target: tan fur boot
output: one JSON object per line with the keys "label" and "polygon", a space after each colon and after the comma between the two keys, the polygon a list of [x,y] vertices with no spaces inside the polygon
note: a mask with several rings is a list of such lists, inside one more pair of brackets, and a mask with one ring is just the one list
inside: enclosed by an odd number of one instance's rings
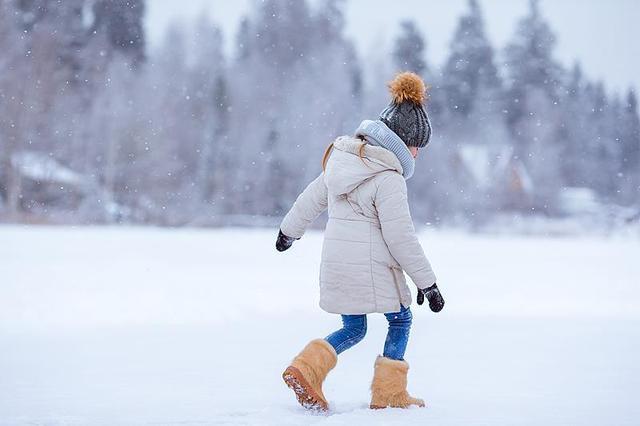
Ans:
{"label": "tan fur boot", "polygon": [[299,403],[305,408],[323,411],[328,410],[328,403],[322,391],[322,385],[329,371],[334,368],[337,362],[337,355],[333,347],[325,339],[315,339],[308,344],[294,359],[291,364],[283,373],[283,378],[288,387],[293,390]]}
{"label": "tan fur boot", "polygon": [[374,370],[374,376],[371,387],[372,396],[370,408],[375,409],[379,409],[388,407],[405,408],[414,405],[421,407],[425,406],[424,401],[410,396],[407,391],[407,375],[409,367],[408,363],[404,361],[394,360],[386,357],[378,356],[375,363]]}

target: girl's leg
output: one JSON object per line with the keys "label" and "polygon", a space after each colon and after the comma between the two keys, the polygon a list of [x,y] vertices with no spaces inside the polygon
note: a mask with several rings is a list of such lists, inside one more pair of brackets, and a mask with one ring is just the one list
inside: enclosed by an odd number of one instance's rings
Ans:
{"label": "girl's leg", "polygon": [[412,314],[409,308],[401,307],[401,311],[394,313],[386,313],[385,316],[387,318],[389,325],[388,332],[385,343],[383,356],[395,360],[403,360],[408,341],[412,320]]}
{"label": "girl's leg", "polygon": [[366,315],[342,315],[343,328],[331,334],[324,339],[330,343],[338,354],[352,347],[363,339],[367,330],[367,322]]}

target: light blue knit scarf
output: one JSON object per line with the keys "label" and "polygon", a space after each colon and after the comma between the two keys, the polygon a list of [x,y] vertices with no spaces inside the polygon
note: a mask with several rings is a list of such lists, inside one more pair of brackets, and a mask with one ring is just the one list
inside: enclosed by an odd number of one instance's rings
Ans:
{"label": "light blue knit scarf", "polygon": [[407,180],[412,177],[415,169],[415,161],[406,145],[399,136],[381,121],[364,120],[357,129],[355,133],[356,136],[364,136],[371,145],[376,145],[385,148],[394,153],[400,162],[403,170],[403,177]]}

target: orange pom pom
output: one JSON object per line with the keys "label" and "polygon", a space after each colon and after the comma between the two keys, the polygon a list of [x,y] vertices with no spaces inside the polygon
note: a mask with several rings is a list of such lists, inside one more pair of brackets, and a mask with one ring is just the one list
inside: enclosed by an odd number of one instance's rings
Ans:
{"label": "orange pom pom", "polygon": [[399,104],[406,101],[411,102],[422,105],[425,99],[426,87],[422,79],[417,74],[410,72],[401,72],[388,84],[394,103]]}

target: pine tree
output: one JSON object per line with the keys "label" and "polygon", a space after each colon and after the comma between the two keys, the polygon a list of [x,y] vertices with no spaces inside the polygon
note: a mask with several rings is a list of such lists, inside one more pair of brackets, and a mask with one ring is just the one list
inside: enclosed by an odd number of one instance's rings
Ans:
{"label": "pine tree", "polygon": [[[488,166],[486,163],[504,151],[505,128],[501,110],[501,83],[494,60],[493,49],[485,34],[482,13],[476,0],[469,0],[467,13],[460,17],[454,36],[450,44],[450,54],[445,64],[440,82],[441,88],[434,91],[439,94],[442,110],[435,118],[442,128],[438,132],[447,145],[447,149],[433,148],[435,155],[441,156],[440,162],[453,165],[454,170],[447,182],[440,185],[448,185],[451,193],[438,195],[446,198],[449,204],[448,208],[452,208],[475,221],[484,216],[488,205],[496,205],[485,201],[493,189],[487,182],[488,176],[469,172]],[[469,158],[468,152],[474,152],[473,159]]]}
{"label": "pine tree", "polygon": [[640,119],[636,94],[634,90],[630,89],[627,94],[620,125],[621,137],[621,157],[620,172],[623,178],[623,201],[628,204],[636,204],[640,203]]}
{"label": "pine tree", "polygon": [[144,25],[143,21],[145,6],[145,0],[99,0],[94,5],[95,24],[94,31],[98,31],[104,29],[112,46],[117,50],[123,52],[128,56],[133,59],[132,63],[134,66],[140,63],[145,58],[145,44]]}
{"label": "pine tree", "polygon": [[[427,43],[424,36],[413,20],[406,20],[400,23],[400,33],[394,42],[393,51],[393,72],[408,71],[412,71],[423,77],[428,88],[427,104],[428,112],[433,115],[436,121],[440,121],[443,110],[446,103],[441,88],[441,76],[435,75],[428,63],[426,57]],[[435,96],[431,96],[431,92],[430,88],[434,88]],[[375,89],[380,93],[378,88]]]}
{"label": "pine tree", "polygon": [[353,113],[360,105],[358,97],[362,93],[359,66],[353,47],[344,37],[342,3],[338,0],[323,0],[312,12],[306,1],[270,0],[264,2],[246,19],[237,37],[242,41],[243,51],[232,66],[229,93],[234,113],[230,120],[229,138],[233,140],[238,163],[236,167],[231,167],[229,180],[236,189],[231,191],[234,208],[247,214],[272,215],[291,203],[302,188],[319,173],[319,159],[325,147],[346,128],[352,131],[357,116]]}
{"label": "pine tree", "polygon": [[559,125],[557,136],[563,161],[560,163],[563,186],[578,187],[585,186],[589,173],[586,169],[587,157],[587,151],[590,147],[589,120],[591,109],[586,100],[586,85],[580,63],[575,63],[571,72],[565,89],[561,97],[562,108],[560,114],[561,119]]}
{"label": "pine tree", "polygon": [[196,178],[199,193],[196,202],[213,203],[216,211],[222,211],[225,188],[225,174],[223,169],[228,158],[230,148],[226,142],[226,133],[228,129],[228,113],[229,105],[226,69],[223,47],[223,38],[221,30],[203,17],[197,26],[193,48],[193,54],[195,58],[192,75],[189,79],[189,92],[194,94],[190,104],[194,125],[198,129],[194,135],[194,140],[199,141]]}
{"label": "pine tree", "polygon": [[531,204],[522,207],[529,211],[541,210],[548,212],[557,204],[555,200],[561,180],[559,170],[559,156],[560,146],[556,143],[559,128],[558,105],[562,70],[553,57],[553,48],[555,44],[555,36],[540,14],[538,0],[530,0],[530,13],[518,23],[514,38],[506,50],[507,81],[506,100],[507,122],[514,144],[515,158],[523,161],[533,181],[533,196]]}
{"label": "pine tree", "polygon": [[497,103],[497,99],[500,82],[494,60],[494,54],[493,49],[485,34],[483,17],[477,0],[469,0],[469,12],[461,17],[450,47],[451,52],[444,69],[443,86],[447,96],[449,109],[468,117],[475,107],[482,108],[491,108],[484,102],[477,103],[481,97]]}
{"label": "pine tree", "polygon": [[342,40],[342,32],[345,25],[345,19],[343,9],[345,0],[323,0],[318,8],[316,19],[315,19],[318,30],[318,37],[328,43],[341,42]]}
{"label": "pine tree", "polygon": [[306,0],[265,0],[260,8],[254,23],[254,29],[256,37],[254,41],[255,53],[261,57],[265,64],[272,67],[281,68],[286,77],[288,67],[301,60],[308,51],[309,43],[309,31],[311,30],[310,11]]}
{"label": "pine tree", "polygon": [[22,139],[19,135],[19,129],[16,125],[19,117],[23,116],[23,108],[20,97],[21,93],[19,82],[21,75],[25,70],[24,60],[26,48],[24,36],[21,36],[21,29],[19,25],[19,10],[15,8],[13,2],[3,1],[0,4],[0,57],[0,213],[4,208],[10,216],[17,215],[20,206],[21,184],[19,173],[12,160],[14,156],[22,147]]}
{"label": "pine tree", "polygon": [[246,61],[249,57],[251,53],[250,47],[252,46],[250,23],[249,19],[247,17],[243,17],[240,22],[236,36],[237,60],[242,61]]}
{"label": "pine tree", "polygon": [[608,98],[603,82],[599,81],[595,83],[589,93],[588,103],[592,107],[589,115],[590,135],[590,140],[586,141],[587,149],[587,158],[588,186],[604,197],[611,195],[614,190],[614,177],[617,171],[614,165],[617,164],[616,157],[617,144],[611,133],[613,126],[611,103]]}
{"label": "pine tree", "polygon": [[539,91],[549,99],[556,99],[558,87],[561,76],[561,69],[551,55],[556,42],[556,37],[542,17],[539,10],[539,0],[530,0],[530,13],[518,23],[517,30],[513,41],[506,48],[506,63],[508,74],[508,96],[507,103],[509,123],[513,125],[519,120],[528,115],[527,101],[533,90]]}
{"label": "pine tree", "polygon": [[400,34],[396,40],[393,55],[396,68],[397,71],[410,71],[420,75],[425,75],[428,71],[427,63],[425,59],[426,43],[423,36],[417,27],[414,21],[407,20],[400,23],[401,29]]}

